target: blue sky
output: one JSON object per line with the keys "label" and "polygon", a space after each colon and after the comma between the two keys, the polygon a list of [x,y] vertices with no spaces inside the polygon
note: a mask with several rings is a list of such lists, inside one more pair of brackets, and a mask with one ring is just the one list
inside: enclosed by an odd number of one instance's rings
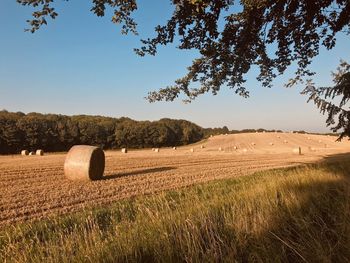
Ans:
{"label": "blue sky", "polygon": [[[325,119],[312,104],[306,104],[306,97],[299,94],[303,87],[284,88],[283,84],[292,76],[292,69],[277,79],[272,89],[263,88],[255,79],[254,71],[250,73],[247,85],[252,95],[248,100],[235,95],[233,91],[224,87],[216,97],[209,94],[200,97],[190,104],[183,104],[181,100],[174,102],[163,102],[151,104],[144,99],[148,92],[172,84],[174,80],[184,75],[187,67],[196,56],[196,52],[178,50],[175,45],[160,48],[157,56],[141,58],[134,54],[133,48],[140,46],[139,38],[153,36],[153,29],[158,23],[163,24],[172,12],[170,1],[159,0],[147,1],[139,1],[139,9],[135,15],[140,36],[124,36],[120,34],[120,28],[110,22],[110,15],[100,19],[90,12],[91,1],[57,1],[57,11],[59,15],[54,21],[48,20],[49,24],[34,34],[23,32],[26,25],[26,19],[30,18],[31,9],[19,5],[13,0],[0,0],[0,108],[12,111],[72,114],[88,114],[118,117],[125,116],[139,120],[155,120],[166,117],[187,119],[205,127],[227,126],[232,129],[255,128],[264,128],[290,130],[329,131],[325,126]],[[312,68],[318,73],[314,80],[316,84],[325,85],[331,84],[330,72],[336,68],[341,58],[350,61],[348,46],[349,39],[344,36],[339,36],[336,48],[329,52],[322,49],[321,55],[314,61]]]}

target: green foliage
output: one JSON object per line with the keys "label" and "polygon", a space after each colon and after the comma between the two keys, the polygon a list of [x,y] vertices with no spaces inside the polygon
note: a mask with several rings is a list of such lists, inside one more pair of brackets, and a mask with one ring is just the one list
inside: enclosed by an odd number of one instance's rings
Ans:
{"label": "green foliage", "polygon": [[[143,56],[147,54],[156,55],[158,45],[166,45],[175,41],[179,41],[178,49],[194,49],[199,51],[200,57],[194,60],[186,75],[176,80],[174,85],[150,93],[148,98],[151,102],[161,100],[171,101],[175,99],[181,94],[185,95],[185,101],[191,101],[201,94],[209,92],[217,94],[222,86],[226,85],[240,95],[246,97],[250,94],[245,86],[245,75],[253,67],[257,67],[260,71],[257,78],[265,87],[270,87],[273,79],[284,72],[293,62],[297,67],[295,76],[287,85],[292,85],[302,80],[304,76],[308,76],[313,74],[308,67],[314,57],[318,55],[321,47],[332,49],[336,43],[336,36],[338,32],[350,33],[350,2],[346,0],[315,0],[311,1],[287,0],[243,0],[239,1],[229,0],[171,0],[174,10],[172,15],[164,26],[158,25],[155,29],[156,37],[142,40],[143,46],[135,50],[137,54]],[[131,15],[137,8],[137,0],[92,0],[93,8],[90,10],[98,16],[104,16],[106,7],[112,9],[114,13],[112,23],[121,24],[123,33],[130,31],[136,33],[136,24]],[[35,32],[41,25],[46,24],[46,17],[56,18],[57,14],[54,10],[54,0],[16,0],[21,4],[38,8],[33,14],[33,19],[28,21],[30,25],[30,31]],[[191,88],[192,82],[199,82],[199,88]]]}
{"label": "green foliage", "polygon": [[350,262],[350,212],[349,155],[335,158],[326,163],[293,168],[259,172],[249,176],[214,181],[207,183],[147,196],[141,196],[119,201],[109,205],[99,206],[63,216],[56,216],[33,222],[13,224],[0,230],[0,262]]}
{"label": "green foliage", "polygon": [[203,138],[203,129],[197,125],[188,121],[182,120],[178,120],[164,119],[152,122],[148,121],[136,121],[126,118],[113,118],[98,116],[88,116],[84,115],[74,116],[68,116],[49,114],[30,113],[26,115],[22,113],[12,113],[5,111],[0,111],[0,154],[17,153],[23,149],[35,150],[40,148],[46,151],[66,151],[72,146],[78,144],[84,144],[100,146],[104,149],[114,149],[124,147],[138,148],[151,147],[174,146],[187,144],[199,141]]}
{"label": "green foliage", "polygon": [[229,130],[226,125],[221,128],[207,128],[203,129],[204,135],[205,139],[206,138],[212,135],[232,134],[245,133],[253,133],[260,132],[258,133],[265,132],[282,132],[282,130],[273,130],[275,129],[270,130],[261,128],[257,129],[251,129],[233,130]]}
{"label": "green foliage", "polygon": [[341,61],[339,66],[336,72],[332,72],[334,87],[322,87],[316,88],[310,79],[308,82],[308,86],[300,93],[309,96],[308,102],[311,101],[315,104],[322,114],[328,114],[326,122],[327,126],[333,126],[331,128],[333,132],[341,131],[340,135],[338,139],[341,140],[345,136],[350,136],[350,111],[348,110],[349,106],[348,104],[350,99],[350,65],[345,61]]}

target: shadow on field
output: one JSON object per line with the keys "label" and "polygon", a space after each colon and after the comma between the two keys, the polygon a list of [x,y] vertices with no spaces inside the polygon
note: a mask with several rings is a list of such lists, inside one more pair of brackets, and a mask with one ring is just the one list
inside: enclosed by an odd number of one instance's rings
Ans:
{"label": "shadow on field", "polygon": [[134,176],[147,174],[161,172],[178,169],[175,167],[158,167],[156,168],[152,168],[140,170],[133,171],[125,173],[119,173],[105,176],[100,180],[107,180],[114,179],[122,177],[130,176]]}
{"label": "shadow on field", "polygon": [[323,158],[324,161],[322,162],[341,162],[347,160],[345,161],[349,161],[350,159],[350,152],[348,153],[344,153],[329,155]]}
{"label": "shadow on field", "polygon": [[[287,174],[284,180],[280,173],[276,178],[275,187],[271,187],[269,192],[260,191],[256,187],[249,190],[249,183],[246,192],[253,191],[251,196],[245,195],[231,203],[225,197],[231,197],[230,191],[234,191],[234,185],[226,184],[202,189],[204,197],[215,193],[220,198],[210,203],[210,209],[203,208],[202,212],[195,212],[196,202],[192,201],[190,210],[186,205],[180,208],[185,215],[175,222],[169,221],[165,230],[167,234],[163,240],[158,236],[159,232],[152,232],[146,226],[146,232],[136,232],[143,237],[144,242],[135,243],[132,252],[115,253],[111,262],[124,262],[132,259],[136,262],[243,262],[285,262],[289,263],[304,262],[350,262],[350,186],[349,182],[350,174],[350,153],[326,156],[318,162],[297,167],[285,168],[275,170]],[[200,195],[192,199],[201,201]],[[171,200],[176,203],[176,198]]]}
{"label": "shadow on field", "polygon": [[[329,177],[319,181],[294,181],[287,184],[281,184],[276,193],[276,199],[277,207],[271,212],[273,216],[269,218],[270,226],[258,235],[252,235],[248,232],[235,232],[232,236],[239,236],[244,235],[245,239],[234,246],[235,252],[235,257],[245,261],[251,259],[258,261],[264,259],[269,262],[350,262],[350,201],[350,153],[344,153],[327,156],[317,163],[305,164],[305,167],[320,169],[320,173],[327,172]],[[286,168],[286,171],[298,171],[298,167]],[[299,205],[292,205],[294,197],[299,200]],[[254,224],[249,218],[248,223]]]}

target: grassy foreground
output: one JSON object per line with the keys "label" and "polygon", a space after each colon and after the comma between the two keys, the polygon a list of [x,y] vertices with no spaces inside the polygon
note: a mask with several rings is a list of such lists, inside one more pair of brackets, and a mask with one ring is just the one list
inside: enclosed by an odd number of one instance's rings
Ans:
{"label": "grassy foreground", "polygon": [[142,196],[117,202],[110,205],[59,217],[55,217],[39,222],[17,224],[0,230],[0,262],[166,262],[350,262],[350,156],[325,163],[287,169],[282,169],[256,173],[250,176],[217,181],[149,196]]}

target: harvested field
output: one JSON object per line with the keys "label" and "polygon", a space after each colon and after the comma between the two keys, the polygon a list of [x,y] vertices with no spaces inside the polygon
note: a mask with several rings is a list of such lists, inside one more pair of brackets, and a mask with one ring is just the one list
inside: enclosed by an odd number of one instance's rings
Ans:
{"label": "harvested field", "polygon": [[[66,155],[62,153],[28,157],[19,155],[13,156],[0,156],[0,226],[13,222],[31,219],[37,219],[54,214],[61,214],[75,211],[87,206],[109,203],[119,199],[142,194],[148,194],[163,190],[182,187],[201,182],[217,179],[246,175],[259,170],[290,166],[317,161],[328,155],[346,152],[350,152],[350,141],[334,142],[337,137],[283,133],[244,134],[215,136],[205,141],[205,148],[200,149],[203,142],[197,144],[178,148],[176,152],[171,149],[163,149],[157,154],[152,154],[149,150],[131,151],[126,155],[118,151],[107,151],[105,175],[103,180],[91,182],[70,181],[64,177],[63,165]],[[303,155],[293,154],[293,149],[300,146],[303,150]],[[196,150],[192,153],[188,150],[192,148]],[[273,147],[269,146],[270,141],[274,143]],[[288,139],[288,145],[282,142]],[[223,151],[218,151],[218,147],[222,147]],[[253,140],[255,145],[250,145]]]}

